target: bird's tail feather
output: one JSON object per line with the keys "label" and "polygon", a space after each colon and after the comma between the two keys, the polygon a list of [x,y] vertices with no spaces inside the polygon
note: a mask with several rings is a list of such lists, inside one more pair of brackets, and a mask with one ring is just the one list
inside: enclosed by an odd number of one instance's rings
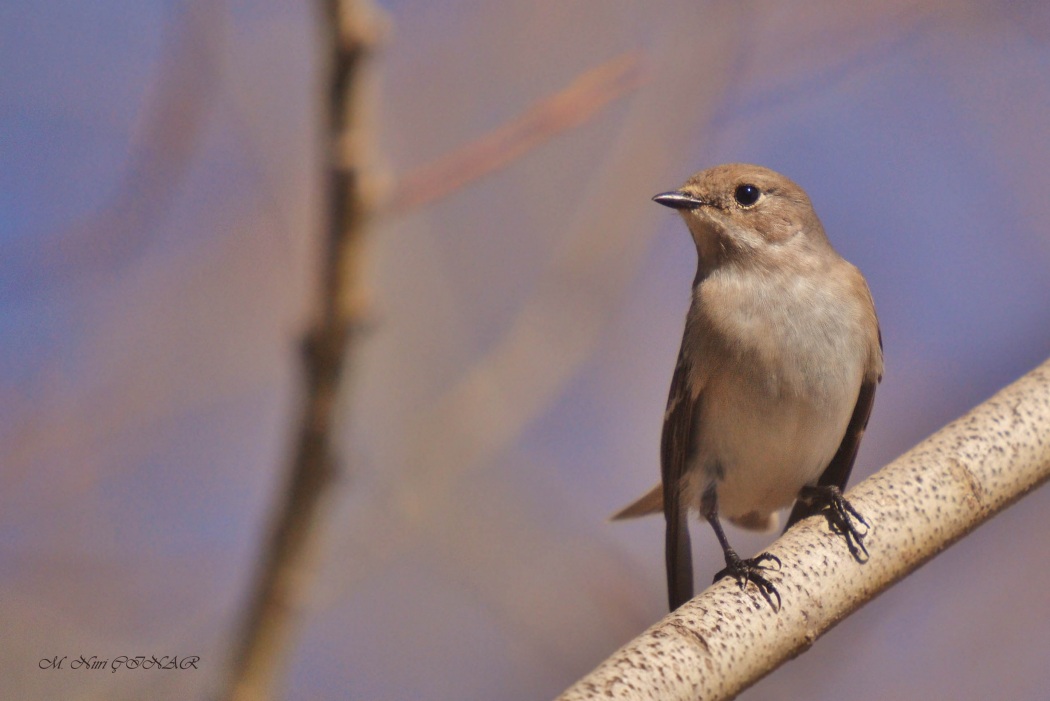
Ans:
{"label": "bird's tail feather", "polygon": [[691,555],[691,543],[687,521],[687,510],[677,500],[673,500],[671,507],[666,513],[667,524],[666,537],[666,553],[667,579],[670,611],[674,611],[692,598],[694,593],[692,560]]}
{"label": "bird's tail feather", "polygon": [[663,485],[658,483],[655,487],[639,499],[626,507],[611,517],[611,520],[621,520],[635,518],[652,514],[663,512]]}

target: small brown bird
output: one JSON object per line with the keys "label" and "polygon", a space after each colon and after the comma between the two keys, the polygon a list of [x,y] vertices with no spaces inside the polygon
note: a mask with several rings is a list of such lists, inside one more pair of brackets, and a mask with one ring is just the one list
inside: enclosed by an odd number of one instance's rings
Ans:
{"label": "small brown bird", "polygon": [[788,178],[760,166],[729,163],[693,175],[680,190],[655,195],[654,202],[679,210],[694,239],[699,259],[683,340],[671,385],[661,440],[661,484],[613,518],[629,518],[663,510],[666,520],[666,558],[670,609],[674,610],[693,597],[691,550],[686,514],[695,507],[712,526],[725,555],[726,566],[714,579],[733,576],[743,589],[750,580],[770,605],[779,610],[780,594],[761,572],[780,559],[766,553],[744,560],[730,547],[718,516],[750,530],[774,529],[777,510],[795,504],[786,526],[822,510],[858,560],[867,557],[859,524],[868,525],[842,495],[853,465],[883,370],[881,335],[871,295],[862,274],[833,250],[806,193]]}

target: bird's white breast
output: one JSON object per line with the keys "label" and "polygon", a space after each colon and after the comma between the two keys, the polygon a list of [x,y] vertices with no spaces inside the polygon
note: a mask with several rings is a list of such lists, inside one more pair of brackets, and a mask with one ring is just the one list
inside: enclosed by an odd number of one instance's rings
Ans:
{"label": "bird's white breast", "polygon": [[838,449],[858,397],[868,351],[859,326],[862,316],[851,296],[842,294],[819,276],[778,276],[769,272],[712,274],[697,290],[693,314],[705,314],[705,338],[695,338],[699,357],[718,364],[705,369],[698,416],[696,452],[689,492],[696,499],[712,480],[716,480],[720,514],[732,518],[755,512],[766,514],[792,504],[802,486],[816,481]]}

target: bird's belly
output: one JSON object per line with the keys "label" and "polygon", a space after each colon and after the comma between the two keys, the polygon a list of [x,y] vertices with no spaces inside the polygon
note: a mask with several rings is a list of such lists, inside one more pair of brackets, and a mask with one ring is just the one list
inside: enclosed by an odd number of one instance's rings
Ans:
{"label": "bird's belly", "polygon": [[802,487],[817,480],[839,447],[855,402],[857,391],[847,386],[819,393],[765,393],[751,385],[744,391],[738,383],[729,383],[736,386],[711,387],[700,419],[698,449],[692,473],[703,483],[694,486],[697,497],[713,480],[716,484],[719,514],[728,518],[737,518],[752,512],[767,514],[790,505]]}

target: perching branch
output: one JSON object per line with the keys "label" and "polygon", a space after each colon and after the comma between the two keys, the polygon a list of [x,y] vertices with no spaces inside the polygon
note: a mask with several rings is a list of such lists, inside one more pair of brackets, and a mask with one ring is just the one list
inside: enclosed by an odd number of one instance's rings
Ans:
{"label": "perching branch", "polygon": [[783,598],[783,608],[776,614],[750,587],[744,593],[729,579],[719,582],[630,642],[559,697],[559,701],[602,699],[716,700],[732,698],[783,663],[805,651],[823,633],[897,581],[1050,478],[1050,360],[926,440],[853,489],[848,497],[872,526],[865,541],[871,559],[859,565],[820,515],[801,522],[767,550],[782,559],[783,569],[771,576]]}
{"label": "perching branch", "polygon": [[322,0],[323,36],[327,72],[326,92],[323,96],[323,149],[325,174],[326,244],[323,253],[320,292],[313,323],[304,340],[303,404],[287,482],[278,506],[269,543],[262,560],[256,586],[245,617],[239,653],[233,667],[227,692],[232,701],[260,701],[273,698],[293,629],[305,599],[304,591],[312,579],[311,564],[323,515],[321,506],[338,472],[332,437],[337,401],[345,383],[344,368],[347,363],[353,332],[362,325],[365,312],[363,287],[360,274],[362,238],[378,197],[361,122],[365,106],[362,94],[362,70],[380,37],[382,26],[376,11],[367,0]]}

